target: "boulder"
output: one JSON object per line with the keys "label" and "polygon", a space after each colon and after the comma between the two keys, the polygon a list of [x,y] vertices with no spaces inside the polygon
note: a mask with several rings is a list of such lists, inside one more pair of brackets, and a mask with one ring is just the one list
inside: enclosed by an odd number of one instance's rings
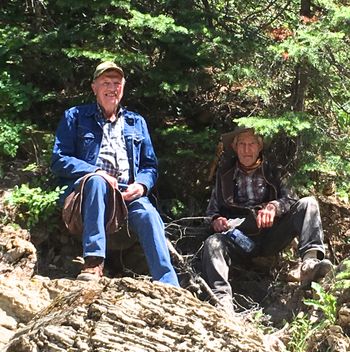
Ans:
{"label": "boulder", "polygon": [[71,292],[60,295],[23,328],[16,333],[4,350],[8,352],[41,351],[158,351],[166,352],[179,351],[225,351],[229,352],[236,351],[246,352],[251,351],[282,351],[267,344],[261,331],[241,316],[228,317],[226,314],[212,306],[197,299],[186,290],[144,279],[123,278],[119,279],[105,279],[99,284],[86,283],[80,289],[71,281]]}

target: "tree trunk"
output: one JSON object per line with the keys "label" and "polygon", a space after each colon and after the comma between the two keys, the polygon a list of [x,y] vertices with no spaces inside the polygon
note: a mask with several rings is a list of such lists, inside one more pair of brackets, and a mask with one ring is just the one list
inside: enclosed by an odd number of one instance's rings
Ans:
{"label": "tree trunk", "polygon": [[[295,79],[292,88],[292,96],[291,107],[292,111],[300,112],[304,112],[305,102],[305,96],[307,88],[308,82],[308,65],[305,59],[296,65],[295,70]],[[301,20],[306,17],[311,17],[311,0],[301,0],[301,4],[300,11]]]}

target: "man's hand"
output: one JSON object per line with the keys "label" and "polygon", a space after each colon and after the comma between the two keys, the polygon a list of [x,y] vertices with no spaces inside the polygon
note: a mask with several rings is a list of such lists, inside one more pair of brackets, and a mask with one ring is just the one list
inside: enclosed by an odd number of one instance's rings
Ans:
{"label": "man's hand", "polygon": [[212,226],[215,232],[223,232],[228,230],[229,229],[228,222],[227,218],[223,217],[219,217],[212,221]]}
{"label": "man's hand", "polygon": [[122,193],[122,194],[124,201],[132,201],[139,198],[143,196],[145,192],[145,188],[142,184],[138,183],[133,183],[129,185],[128,185],[127,189],[123,192]]}
{"label": "man's hand", "polygon": [[[123,197],[124,201],[132,201],[139,198],[144,195],[145,191],[145,186],[139,183],[133,183],[129,185],[128,185],[127,189],[123,192],[121,192]],[[96,170],[96,174],[103,174],[103,175],[115,189],[118,189],[118,182],[116,178],[108,174],[106,171],[102,170],[98,170],[97,172]]]}
{"label": "man's hand", "polygon": [[265,208],[258,211],[258,214],[256,219],[257,227],[260,228],[267,228],[272,227],[276,213],[276,207],[272,204],[269,203]]}

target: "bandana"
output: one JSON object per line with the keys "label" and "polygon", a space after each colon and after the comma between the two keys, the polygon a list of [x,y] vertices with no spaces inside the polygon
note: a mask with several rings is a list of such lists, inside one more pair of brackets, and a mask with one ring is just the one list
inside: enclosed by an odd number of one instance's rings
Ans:
{"label": "bandana", "polygon": [[248,174],[255,170],[259,167],[260,167],[261,163],[262,163],[262,159],[260,158],[258,158],[254,164],[250,166],[247,166],[243,165],[238,161],[239,168],[243,171]]}

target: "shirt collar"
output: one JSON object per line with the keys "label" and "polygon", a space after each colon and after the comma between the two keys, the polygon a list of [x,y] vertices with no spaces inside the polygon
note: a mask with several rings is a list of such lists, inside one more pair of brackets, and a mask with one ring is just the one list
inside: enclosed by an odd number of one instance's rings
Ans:
{"label": "shirt collar", "polygon": [[[95,116],[97,122],[100,123],[103,127],[106,123],[110,122],[104,117],[103,112],[101,106],[97,103],[96,102],[97,108],[97,112]],[[122,116],[125,109],[120,105],[119,104],[117,114],[117,119],[112,123],[114,123]]]}
{"label": "shirt collar", "polygon": [[256,167],[251,169],[250,172],[248,172],[242,168],[238,160],[236,162],[236,166],[234,176],[234,178],[238,176],[240,174],[246,176],[252,176],[253,174],[257,174],[262,173],[262,162],[259,163]]}

